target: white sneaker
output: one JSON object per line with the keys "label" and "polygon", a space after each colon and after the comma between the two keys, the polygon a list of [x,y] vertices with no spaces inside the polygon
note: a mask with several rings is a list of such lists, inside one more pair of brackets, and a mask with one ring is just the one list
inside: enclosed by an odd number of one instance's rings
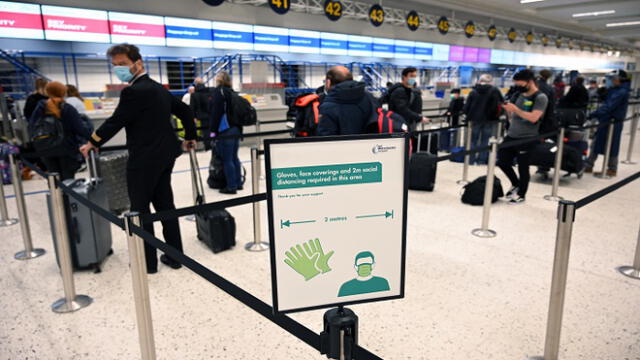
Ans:
{"label": "white sneaker", "polygon": [[520,196],[516,194],[510,199],[512,200],[509,200],[508,204],[513,205],[515,205],[523,203],[525,200],[525,198]]}
{"label": "white sneaker", "polygon": [[505,197],[508,199],[510,199],[514,198],[515,195],[516,197],[519,190],[519,188],[517,187],[513,187],[506,193]]}

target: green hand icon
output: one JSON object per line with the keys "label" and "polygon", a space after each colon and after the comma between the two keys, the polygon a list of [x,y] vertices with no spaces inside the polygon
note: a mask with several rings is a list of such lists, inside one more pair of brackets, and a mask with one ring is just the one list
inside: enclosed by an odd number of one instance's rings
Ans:
{"label": "green hand icon", "polygon": [[306,281],[307,281],[321,273],[325,273],[331,271],[328,262],[334,253],[334,251],[325,254],[320,242],[317,238],[291,248],[284,254],[288,257],[283,261],[289,266],[304,277]]}
{"label": "green hand icon", "polygon": [[331,271],[331,269],[328,264],[329,260],[334,253],[334,251],[331,251],[327,254],[324,253],[320,241],[317,237],[315,240],[311,240],[307,243],[303,244],[308,253],[318,253],[319,255],[317,263],[317,267],[324,273]]}
{"label": "green hand icon", "polygon": [[296,245],[295,247],[291,247],[285,254],[288,258],[283,261],[297,272],[304,277],[306,281],[307,281],[316,276],[322,272],[316,266],[320,254],[316,253],[309,255],[304,251],[301,245]]}

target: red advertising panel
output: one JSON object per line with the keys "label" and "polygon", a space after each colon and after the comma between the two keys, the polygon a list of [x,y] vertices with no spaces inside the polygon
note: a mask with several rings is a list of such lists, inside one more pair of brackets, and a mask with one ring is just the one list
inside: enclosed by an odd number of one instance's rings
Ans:
{"label": "red advertising panel", "polygon": [[9,38],[36,39],[44,39],[40,9],[40,5],[0,1],[0,37]]}
{"label": "red advertising panel", "polygon": [[108,20],[106,11],[42,5],[42,10],[43,22],[45,30],[45,39],[50,40],[81,41],[107,43],[110,41]]}
{"label": "red advertising panel", "polygon": [[128,43],[144,45],[152,45],[165,46],[165,33],[164,18],[160,16],[154,16],[114,12],[109,11],[109,19],[111,34],[111,39],[112,43]]}

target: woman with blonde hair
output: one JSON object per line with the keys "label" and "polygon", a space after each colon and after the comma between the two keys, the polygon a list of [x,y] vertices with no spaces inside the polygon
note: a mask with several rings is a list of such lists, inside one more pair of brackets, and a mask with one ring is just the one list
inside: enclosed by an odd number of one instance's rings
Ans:
{"label": "woman with blonde hair", "polygon": [[[67,93],[67,87],[58,81],[48,82],[45,88],[45,92],[49,99],[39,101],[29,120],[29,126],[32,132],[31,136],[52,138],[50,143],[55,145],[43,147],[38,147],[38,139],[34,139],[37,152],[42,152],[42,159],[49,172],[58,172],[62,180],[73,178],[79,166],[77,156],[80,143],[79,138],[88,138],[90,134],[83,125],[78,112],[74,107],[66,103],[64,99]],[[40,134],[34,133],[34,129],[42,128],[42,124],[48,121],[60,121],[62,133]],[[55,140],[61,138],[59,142]]]}
{"label": "woman with blonde hair", "polygon": [[24,106],[23,113],[26,119],[30,118],[33,112],[40,101],[47,98],[45,91],[45,88],[48,82],[48,80],[44,78],[37,78],[34,83],[35,91],[28,96]]}

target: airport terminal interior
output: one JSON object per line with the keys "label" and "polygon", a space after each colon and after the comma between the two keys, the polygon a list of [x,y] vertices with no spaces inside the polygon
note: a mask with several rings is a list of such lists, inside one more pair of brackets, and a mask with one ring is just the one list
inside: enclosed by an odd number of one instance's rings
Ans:
{"label": "airport terminal interior", "polygon": [[182,0],[20,0],[0,2],[0,359],[419,359],[640,360],[640,70],[640,0]]}

